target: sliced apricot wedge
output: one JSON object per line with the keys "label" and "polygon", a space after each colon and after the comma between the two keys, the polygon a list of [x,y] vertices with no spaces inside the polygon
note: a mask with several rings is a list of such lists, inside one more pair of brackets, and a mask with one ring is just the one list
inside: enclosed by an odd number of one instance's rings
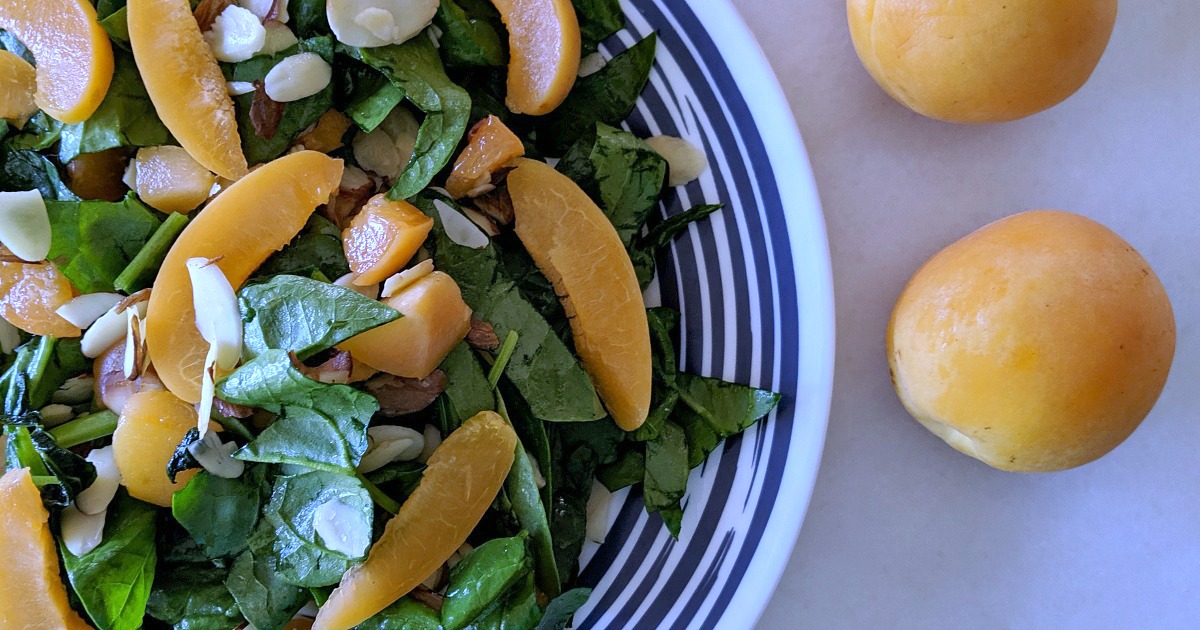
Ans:
{"label": "sliced apricot wedge", "polygon": [[36,72],[33,66],[20,57],[8,51],[0,50],[0,119],[15,121],[20,124],[39,110],[35,100],[36,86]]}
{"label": "sliced apricot wedge", "polygon": [[80,336],[81,330],[56,314],[57,309],[73,299],[76,294],[75,287],[52,263],[32,263],[0,262],[0,317],[24,331],[36,335],[64,338]]}
{"label": "sliced apricot wedge", "polygon": [[135,182],[139,198],[148,205],[164,213],[178,212],[185,213],[195,209],[208,198],[217,180],[213,173],[201,165],[183,148],[174,146],[159,146],[139,149],[135,159]]}
{"label": "sliced apricot wedge", "polygon": [[458,199],[469,196],[474,192],[493,183],[493,173],[509,161],[525,154],[524,146],[520,139],[496,116],[490,115],[473,126],[468,134],[466,146],[455,162],[452,172],[447,181],[446,188],[453,198]]}
{"label": "sliced apricot wedge", "polygon": [[62,628],[68,630],[86,630],[90,628],[70,606],[65,586],[60,577],[58,552],[49,527],[49,514],[43,505],[40,493],[28,468],[10,470],[0,478],[0,526],[0,628]]}
{"label": "sliced apricot wedge", "polygon": [[22,2],[12,1],[0,2],[0,28],[11,32],[33,53],[36,63],[37,103],[48,115],[64,123],[84,122],[94,112],[106,95],[113,75],[113,54],[108,35],[99,24],[93,4],[85,0],[39,0]]}
{"label": "sliced apricot wedge", "polygon": [[352,282],[358,286],[368,286],[381,282],[398,271],[409,261],[422,245],[434,225],[434,221],[414,206],[402,200],[391,200],[383,193],[370,199],[352,221],[350,227],[343,231],[343,246],[351,271],[358,275]]}
{"label": "sliced apricot wedge", "polygon": [[577,16],[570,0],[492,0],[509,32],[510,61],[508,72],[506,104],[516,114],[543,115],[552,111],[561,104],[575,83],[579,68],[581,49],[581,36]]}
{"label": "sliced apricot wedge", "polygon": [[200,402],[204,360],[209,348],[196,326],[192,287],[186,263],[191,258],[219,259],[217,264],[236,291],[272,253],[284,247],[302,228],[316,207],[327,202],[338,189],[342,173],[342,161],[317,152],[301,151],[277,159],[259,168],[220,193],[187,226],[166,256],[154,283],[147,314],[147,343],[150,356],[160,378],[171,392],[188,402]]}
{"label": "sliced apricot wedge", "polygon": [[512,465],[517,441],[516,433],[497,413],[484,411],[468,420],[435,450],[417,488],[388,523],[380,539],[373,545],[365,562],[350,569],[319,611],[312,630],[347,630],[368,619],[408,593],[437,569],[465,542],[497,495]]}
{"label": "sliced apricot wedge", "polygon": [[[138,392],[129,397],[122,408],[117,428],[113,436],[113,453],[114,461],[121,474],[122,483],[134,498],[163,507],[170,507],[173,494],[184,487],[198,471],[189,470],[178,473],[174,483],[167,476],[167,465],[175,450],[188,432],[197,425],[197,413],[194,406],[163,390]],[[217,426],[210,424],[210,430],[215,430]]]}
{"label": "sliced apricot wedge", "polygon": [[130,0],[126,6],[130,40],[136,63],[150,98],[161,120],[181,146],[201,165],[227,179],[236,180],[247,174],[247,165],[241,144],[233,102],[227,91],[226,81],[210,48],[204,40],[187,0]]}
{"label": "sliced apricot wedge", "polygon": [[635,430],[645,421],[650,407],[652,378],[651,349],[644,301],[632,262],[613,224],[576,183],[543,162],[520,158],[506,179],[514,210],[515,232],[537,265],[555,287],[570,320],[577,351],[604,404],[616,422],[626,430]]}

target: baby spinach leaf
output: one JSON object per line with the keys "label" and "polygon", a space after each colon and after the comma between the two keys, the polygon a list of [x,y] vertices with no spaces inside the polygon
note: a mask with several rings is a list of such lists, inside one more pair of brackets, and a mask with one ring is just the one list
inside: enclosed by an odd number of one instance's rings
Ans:
{"label": "baby spinach leaf", "polygon": [[366,426],[379,407],[375,398],[346,385],[321,383],[307,378],[293,367],[287,353],[281,350],[268,350],[240,368],[217,384],[217,397],[229,402],[265,409],[280,416],[255,439],[235,454],[239,459],[268,463],[291,463],[325,471],[353,473],[367,446]]}
{"label": "baby spinach leaf", "polygon": [[170,213],[163,221],[134,257],[113,282],[114,289],[130,294],[151,286],[160,267],[170,248],[189,222],[188,215],[181,213]]}
{"label": "baby spinach leaf", "polygon": [[47,201],[52,229],[52,246],[48,257],[79,290],[85,293],[113,291],[115,281],[159,228],[160,220],[132,194],[119,202],[93,201]]}
{"label": "baby spinach leaf", "polygon": [[688,460],[688,444],[686,432],[677,425],[669,421],[664,423],[657,438],[646,443],[644,485],[643,496],[648,511],[659,513],[673,536],[678,538],[680,530],[682,514],[680,503],[686,491],[687,481],[691,467]]}
{"label": "baby spinach leaf", "polygon": [[[300,134],[319,119],[333,105],[333,87],[331,83],[318,93],[296,101],[285,103],[282,118],[276,131],[270,139],[257,135],[249,114],[255,94],[251,93],[234,97],[237,114],[239,132],[247,161],[252,165],[269,161],[283,154]],[[234,65],[226,70],[227,80],[252,83],[263,80],[271,69],[285,58],[300,53],[308,52],[316,54],[332,65],[334,61],[333,39],[328,36],[318,36],[303,40],[296,45],[273,55],[260,55]]]}
{"label": "baby spinach leaf", "polygon": [[111,40],[117,43],[122,48],[129,49],[129,42],[130,38],[129,34],[127,16],[127,10],[124,6],[119,9],[108,16],[101,19],[99,23],[102,28],[107,32]]}
{"label": "baby spinach leaf", "polygon": [[176,483],[176,477],[180,472],[203,468],[190,452],[189,447],[200,440],[198,429],[194,428],[189,430],[176,448],[167,464],[167,475],[172,483]]}
{"label": "baby spinach leaf", "polygon": [[643,452],[632,448],[622,453],[616,462],[602,467],[597,472],[597,479],[608,489],[613,492],[623,488],[635,485],[643,481],[645,473],[645,456]]}
{"label": "baby spinach leaf", "polygon": [[518,444],[514,463],[506,480],[505,487],[514,514],[523,529],[529,533],[530,543],[533,547],[533,558],[537,576],[537,583],[543,592],[552,598],[560,592],[560,578],[555,559],[553,542],[548,517],[536,480],[532,463],[526,455],[524,447]]}
{"label": "baby spinach leaf", "polygon": [[569,625],[572,617],[578,609],[582,607],[591,595],[592,590],[588,588],[577,588],[566,592],[555,598],[548,604],[541,620],[535,630],[563,630]]}
{"label": "baby spinach leaf", "polygon": [[448,384],[444,392],[440,409],[443,433],[448,434],[459,427],[464,422],[481,411],[494,409],[495,404],[492,389],[476,357],[468,345],[464,342],[455,347],[442,362],[440,369],[447,374]]}
{"label": "baby spinach leaf", "polygon": [[0,191],[19,191],[38,190],[46,200],[78,200],[78,198],[63,182],[56,166],[46,158],[35,151],[11,149],[0,146]]}
{"label": "baby spinach leaf", "polygon": [[740,433],[771,412],[779,403],[781,396],[776,393],[710,378],[680,373],[676,387],[679,392],[681,404],[677,406],[673,419],[687,431],[688,455],[689,468],[697,466],[727,437]]}
{"label": "baby spinach leaf", "polygon": [[330,29],[327,18],[326,0],[290,0],[288,7],[292,25],[299,37],[307,38],[330,33]]}
{"label": "baby spinach leaf", "polygon": [[240,625],[242,618],[236,602],[224,583],[229,571],[210,564],[201,563],[171,564],[165,566],[160,563],[156,572],[156,579],[148,601],[147,612],[149,616],[172,625],[178,630],[228,630]]}
{"label": "baby spinach leaf", "polygon": [[18,348],[11,364],[0,377],[0,391],[3,395],[3,415],[14,417],[22,416],[49,403],[53,394],[70,378],[91,370],[92,361],[82,355],[79,339],[59,339],[51,337],[36,337]]}
{"label": "baby spinach leaf", "polygon": [[181,490],[172,496],[172,515],[192,536],[206,556],[213,559],[235,555],[245,549],[258,521],[261,490],[266,470],[261,466],[249,466],[245,474],[235,479],[220,478],[202,470]]}
{"label": "baby spinach leaf", "polygon": [[644,227],[652,209],[656,207],[665,182],[667,171],[667,162],[643,141],[630,133],[599,122],[569,149],[555,168],[573,180],[598,203],[613,224],[627,248]]}
{"label": "baby spinach leaf", "polygon": [[389,192],[392,199],[406,199],[422,191],[450,160],[466,131],[471,108],[470,98],[467,92],[447,77],[436,48],[427,37],[416,37],[402,44],[368,49],[353,48],[346,50],[351,56],[379,70],[393,83],[404,91],[407,99],[426,114],[419,128],[412,158]]}
{"label": "baby spinach leaf", "polygon": [[25,149],[39,151],[45,150],[59,140],[64,124],[52,118],[42,111],[38,111],[17,134],[5,139],[4,144],[8,147],[14,149]]}
{"label": "baby spinach leaf", "polygon": [[98,0],[95,4],[98,18],[102,20],[112,15],[121,9],[126,7],[127,0]]}
{"label": "baby spinach leaf", "polygon": [[522,535],[514,537],[493,539],[475,548],[451,569],[449,581],[441,612],[443,625],[446,630],[461,630],[482,613],[531,570],[531,560],[526,548],[526,538]]}
{"label": "baby spinach leaf", "polygon": [[29,466],[35,475],[54,477],[57,488],[51,488],[49,493],[43,492],[43,499],[51,499],[52,507],[64,507],[74,500],[78,493],[90,486],[96,480],[96,472],[93,465],[77,454],[59,446],[51,435],[40,426],[35,413],[17,418],[7,418],[5,433],[20,446],[18,458],[21,466]]}
{"label": "baby spinach leaf", "polygon": [[442,630],[441,619],[439,613],[409,597],[404,597],[358,626],[356,630]]}
{"label": "baby spinach leaf", "polygon": [[405,94],[403,90],[385,79],[381,79],[381,83],[353,99],[345,112],[359,127],[363,132],[369,132],[378,127],[397,105],[404,100]]}
{"label": "baby spinach leaf", "polygon": [[568,582],[577,571],[586,533],[587,521],[586,507],[587,501],[586,495],[565,492],[554,494],[551,505],[551,530],[557,566],[564,581]]}
{"label": "baby spinach leaf", "polygon": [[705,218],[723,208],[719,203],[695,206],[656,225],[645,234],[636,237],[629,251],[640,285],[643,290],[649,285],[654,276],[656,259],[661,252],[692,223]]}
{"label": "baby spinach leaf", "polygon": [[585,54],[595,51],[598,44],[624,27],[625,17],[620,5],[620,0],[572,0],[579,22],[582,39],[582,47]]}
{"label": "baby spinach leaf", "polygon": [[426,466],[416,461],[392,462],[379,469],[365,475],[368,482],[376,486],[388,496],[397,500],[404,500],[413,492],[423,476]]}
{"label": "baby spinach leaf", "polygon": [[263,549],[276,557],[278,575],[285,581],[299,586],[314,587],[336,584],[347,570],[366,556],[370,541],[368,536],[363,539],[365,544],[357,553],[349,555],[328,548],[314,528],[314,514],[321,505],[330,501],[339,501],[352,509],[357,521],[353,523],[343,522],[341,526],[370,532],[373,524],[373,503],[367,491],[357,479],[351,476],[320,471],[312,471],[301,474],[277,477],[268,503],[263,512],[263,526],[257,536],[266,536],[266,532],[271,532],[269,549],[264,544]]}
{"label": "baby spinach leaf", "polygon": [[652,34],[614,58],[599,71],[579,80],[566,99],[555,111],[540,119],[537,134],[539,147],[549,155],[561,155],[598,122],[616,126],[629,115],[648,81],[656,50],[656,36]]}
{"label": "baby spinach leaf", "polygon": [[496,26],[500,23],[498,14],[494,15],[494,22],[490,21],[484,16],[469,14],[456,0],[441,0],[433,23],[442,31],[439,49],[448,66],[503,66],[506,61],[506,50]]}
{"label": "baby spinach leaf", "polygon": [[533,630],[543,615],[537,600],[539,595],[532,575],[527,573],[524,577],[479,617],[466,627],[470,630]]}
{"label": "baby spinach leaf", "polygon": [[260,630],[281,630],[285,625],[304,604],[307,598],[307,591],[283,580],[277,570],[277,558],[268,550],[256,550],[252,548],[241,553],[234,562],[225,583],[246,620]]}
{"label": "baby spinach leaf", "polygon": [[98,152],[118,147],[142,147],[166,144],[171,136],[159,118],[146,90],[132,55],[116,49],[114,56],[114,69],[112,81],[105,97],[94,113],[86,121],[65,125],[62,129],[58,155],[60,161],[65,164],[81,154]]}
{"label": "baby spinach leaf", "polygon": [[259,278],[283,274],[302,276],[312,276],[319,271],[327,278],[336,279],[350,272],[339,233],[334,229],[333,234],[325,232],[321,226],[328,224],[332,228],[332,223],[321,217],[312,215],[304,232],[290,244],[267,260],[254,275]]}
{"label": "baby spinach leaf", "polygon": [[301,360],[334,346],[358,334],[398,319],[402,315],[396,310],[347,288],[298,276],[278,275],[265,283],[250,285],[240,292],[239,303],[245,327],[245,355],[252,358],[270,349],[293,350]]}
{"label": "baby spinach leaf", "polygon": [[154,507],[136,500],[121,491],[108,509],[102,543],[83,557],[76,557],[60,542],[60,548],[67,577],[89,616],[99,630],[135,630],[141,627],[154,578],[157,559],[155,540],[157,515]]}

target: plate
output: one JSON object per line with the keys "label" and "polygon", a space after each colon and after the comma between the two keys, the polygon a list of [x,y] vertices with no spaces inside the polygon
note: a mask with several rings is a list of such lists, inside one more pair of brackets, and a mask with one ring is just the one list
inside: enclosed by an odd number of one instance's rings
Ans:
{"label": "plate", "polygon": [[661,209],[665,217],[700,203],[725,203],[725,209],[685,233],[659,265],[659,279],[646,298],[681,310],[681,359],[686,371],[772,389],[785,395],[778,411],[716,452],[690,477],[681,537],[673,541],[658,517],[645,514],[639,492],[618,493],[610,510],[612,526],[604,544],[586,549],[581,581],[596,590],[575,618],[575,628],[750,628],[757,621],[787,563],[811,495],[823,445],[832,388],[834,352],[834,310],[828,241],[811,168],[787,101],[759,47],[734,8],[724,0],[626,0],[628,27],[600,48],[608,59],[653,32],[659,37],[657,61],[649,85],[625,127],[643,137],[660,133],[685,137],[706,152],[711,167],[704,176],[668,197]]}

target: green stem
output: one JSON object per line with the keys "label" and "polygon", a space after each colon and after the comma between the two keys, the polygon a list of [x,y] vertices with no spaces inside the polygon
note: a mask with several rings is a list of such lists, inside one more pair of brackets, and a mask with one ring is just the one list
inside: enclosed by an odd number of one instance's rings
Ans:
{"label": "green stem", "polygon": [[383,509],[393,515],[397,514],[401,506],[399,503],[392,499],[376,486],[372,483],[360,472],[356,471],[355,476],[364,486],[375,503]]}
{"label": "green stem", "polygon": [[60,483],[59,479],[56,476],[32,475],[31,478],[34,483],[38,488],[49,485],[55,485]]}
{"label": "green stem", "polygon": [[180,213],[171,213],[161,224],[149,240],[115,280],[114,285],[117,289],[129,293],[133,293],[150,285],[154,279],[153,274],[162,263],[171,246],[188,223],[188,215]]}
{"label": "green stem", "polygon": [[501,376],[515,349],[518,339],[518,333],[514,330],[510,330],[507,335],[503,344],[499,350],[494,364],[492,364],[487,377],[490,385],[494,389],[496,388]]}
{"label": "green stem", "polygon": [[112,435],[116,430],[118,422],[118,417],[115,413],[106,410],[78,418],[58,426],[48,431],[61,448],[70,448],[93,440]]}

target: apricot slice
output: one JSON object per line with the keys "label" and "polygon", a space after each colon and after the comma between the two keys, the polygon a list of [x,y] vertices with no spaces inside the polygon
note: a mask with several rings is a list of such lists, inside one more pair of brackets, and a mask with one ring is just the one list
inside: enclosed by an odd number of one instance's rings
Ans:
{"label": "apricot slice", "polygon": [[360,334],[342,343],[339,347],[349,352],[353,358],[377,370],[398,376],[421,379],[429,375],[470,330],[471,310],[463,300],[457,283],[447,274],[435,271],[414,282],[383,302],[402,313],[403,317],[382,326]]}
{"label": "apricot slice", "polygon": [[492,0],[509,32],[510,60],[508,71],[506,105],[516,114],[543,115],[552,111],[562,103],[573,86],[578,74],[581,51],[580,27],[571,0]]}
{"label": "apricot slice", "polygon": [[470,419],[448,436],[432,455],[420,483],[393,519],[388,522],[380,539],[373,545],[365,562],[350,569],[318,613],[312,630],[346,630],[368,619],[408,593],[442,565],[466,540],[496,496],[512,465],[518,438],[512,429],[496,412],[484,411]]}
{"label": "apricot slice", "polygon": [[[173,493],[185,487],[197,470],[180,471],[173,484],[166,473],[168,463],[175,450],[189,430],[197,426],[197,413],[195,407],[165,390],[139,392],[129,397],[122,408],[117,428],[113,436],[113,454],[115,463],[121,474],[122,483],[132,497],[163,507],[170,507]],[[216,424],[210,424],[210,430],[217,430]]]}
{"label": "apricot slice", "polygon": [[150,98],[161,120],[181,146],[201,165],[227,179],[236,180],[247,174],[247,165],[241,144],[233,102],[227,91],[225,79],[210,48],[204,40],[187,0],[130,0],[126,6],[130,40],[136,63]]}
{"label": "apricot slice", "polygon": [[0,119],[14,120],[20,124],[39,110],[35,101],[36,83],[36,71],[30,64],[20,57],[8,51],[0,50]]}
{"label": "apricot slice", "polygon": [[69,630],[86,630],[90,628],[70,606],[65,586],[60,577],[58,554],[48,523],[49,514],[43,505],[39,491],[28,468],[10,470],[0,478],[0,523],[0,628],[63,628]]}
{"label": "apricot slice", "polygon": [[108,35],[100,25],[93,4],[85,0],[41,0],[21,2],[0,2],[0,28],[10,32],[32,51],[36,61],[37,105],[53,118],[65,123],[77,123],[86,120],[97,108],[107,93],[113,74],[113,54]]}
{"label": "apricot slice", "polygon": [[147,205],[166,213],[176,212],[187,213],[196,208],[209,197],[216,180],[212,172],[202,166],[183,148],[172,146],[140,148],[135,159],[135,178],[138,195]]}
{"label": "apricot slice", "polygon": [[317,151],[324,153],[330,153],[344,146],[343,139],[352,123],[351,119],[335,109],[330,109],[321,116],[313,128],[298,138],[295,144],[305,149]]}
{"label": "apricot slice", "polygon": [[469,132],[466,145],[456,161],[451,174],[447,180],[446,189],[454,199],[458,199],[466,196],[483,186],[492,185],[492,174],[503,165],[513,159],[524,155],[524,146],[520,139],[496,116],[490,115],[474,126]]}
{"label": "apricot slice", "polygon": [[604,404],[618,424],[626,430],[635,430],[646,420],[650,404],[652,379],[651,354],[647,317],[635,270],[614,226],[590,198],[574,182],[543,162],[520,158],[506,178],[515,216],[515,231],[541,271],[551,280],[570,320],[577,351]]}
{"label": "apricot slice", "polygon": [[56,314],[57,309],[74,298],[77,293],[70,281],[51,263],[30,263],[0,262],[0,317],[28,333],[63,338],[81,336],[81,330]]}
{"label": "apricot slice", "polygon": [[359,286],[367,286],[381,282],[401,269],[420,248],[434,225],[434,221],[411,204],[401,200],[391,200],[383,193],[369,200],[343,233],[343,247],[351,270],[358,275],[352,283]]}
{"label": "apricot slice", "polygon": [[331,194],[337,192],[342,172],[342,162],[317,152],[301,151],[273,160],[224,190],[195,217],[181,234],[165,258],[154,283],[147,315],[147,341],[149,353],[160,378],[171,392],[189,402],[200,402],[203,363],[209,347],[196,327],[192,288],[185,262],[192,257],[219,258],[218,265],[235,290],[274,252],[282,248],[298,233],[317,206],[327,202]]}

